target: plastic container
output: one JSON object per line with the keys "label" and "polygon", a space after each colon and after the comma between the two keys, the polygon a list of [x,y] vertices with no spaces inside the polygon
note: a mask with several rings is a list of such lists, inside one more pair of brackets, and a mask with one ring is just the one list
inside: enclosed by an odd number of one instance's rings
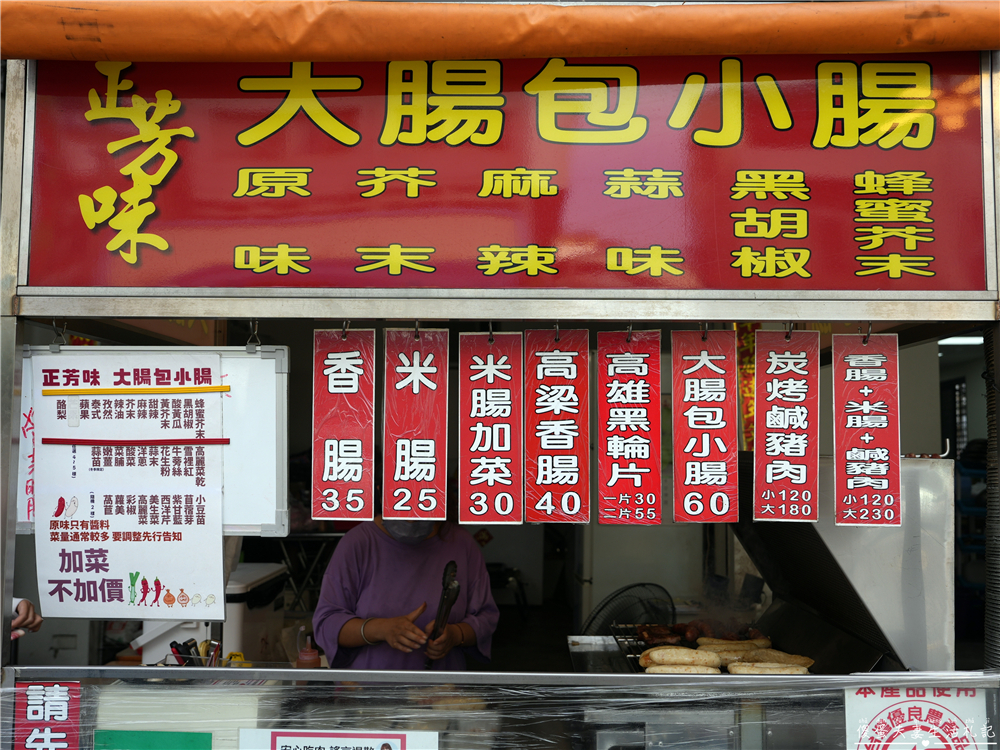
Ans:
{"label": "plastic container", "polygon": [[284,604],[283,589],[288,577],[286,565],[279,563],[240,563],[232,570],[226,589],[226,616],[222,636],[222,653],[241,652],[250,662],[286,662],[291,661],[281,645],[281,633],[284,623]]}
{"label": "plastic container", "polygon": [[294,667],[302,669],[317,669],[321,667],[321,660],[318,650],[312,647],[311,637],[306,636],[306,647],[299,650],[298,658]]}

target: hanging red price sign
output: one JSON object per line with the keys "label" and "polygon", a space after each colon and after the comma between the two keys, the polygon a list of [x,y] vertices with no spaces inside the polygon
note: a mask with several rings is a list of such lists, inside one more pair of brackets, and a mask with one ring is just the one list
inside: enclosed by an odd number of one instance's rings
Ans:
{"label": "hanging red price sign", "polygon": [[589,523],[589,332],[585,330],[549,330],[526,331],[525,382],[525,514],[527,522]]}
{"label": "hanging red price sign", "polygon": [[598,468],[598,514],[600,523],[649,525],[661,523],[661,385],[660,331],[598,332],[597,388],[598,418],[597,442]]}
{"label": "hanging red price sign", "polygon": [[448,374],[448,331],[444,329],[386,329],[385,334],[383,518],[406,519],[446,520]]}
{"label": "hanging red price sign", "polygon": [[755,521],[818,521],[819,395],[819,331],[767,331],[757,330],[755,337],[754,516]]}
{"label": "hanging red price sign", "polygon": [[833,335],[834,468],[835,469],[836,525],[878,525],[897,526],[901,525],[899,416],[898,393],[898,343],[896,334],[862,335]]}
{"label": "hanging red price sign", "polygon": [[735,331],[673,331],[672,338],[674,480],[674,522],[738,522],[738,483],[737,470],[739,419],[737,392],[737,363]]}
{"label": "hanging red price sign", "polygon": [[374,444],[375,330],[346,330],[314,330],[313,382],[312,519],[372,520],[374,516]]}
{"label": "hanging red price sign", "polygon": [[523,377],[522,333],[501,333],[495,334],[461,333],[459,348],[459,523],[520,524],[524,519],[522,443],[523,423],[522,399]]}

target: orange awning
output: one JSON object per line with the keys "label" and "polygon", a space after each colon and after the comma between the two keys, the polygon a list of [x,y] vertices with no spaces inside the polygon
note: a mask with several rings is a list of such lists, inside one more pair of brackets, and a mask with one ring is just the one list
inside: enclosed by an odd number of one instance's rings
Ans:
{"label": "orange awning", "polygon": [[914,53],[1000,49],[1000,2],[993,0],[814,2],[766,5],[528,5],[290,0],[3,0],[0,4],[0,52],[4,58],[155,61],[373,61],[377,60],[581,57],[720,54],[786,54]]}

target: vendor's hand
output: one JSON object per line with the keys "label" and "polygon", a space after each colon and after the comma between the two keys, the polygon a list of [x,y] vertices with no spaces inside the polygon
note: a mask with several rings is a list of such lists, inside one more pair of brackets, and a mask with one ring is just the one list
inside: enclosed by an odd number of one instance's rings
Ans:
{"label": "vendor's hand", "polygon": [[377,624],[375,635],[378,639],[386,642],[393,648],[408,653],[420,648],[427,642],[427,636],[413,622],[426,610],[426,602],[410,613],[401,617],[381,619],[371,624]]}
{"label": "vendor's hand", "polygon": [[[461,644],[465,638],[461,627],[457,624],[447,624],[443,632],[439,638],[428,642],[425,651],[428,658],[434,660],[440,659],[447,655],[451,649]],[[429,637],[434,626],[433,620],[426,626],[425,630]]]}
{"label": "vendor's hand", "polygon": [[37,613],[31,601],[24,599],[16,606],[10,629],[25,628],[33,632],[37,632],[40,628],[43,622],[43,618]]}

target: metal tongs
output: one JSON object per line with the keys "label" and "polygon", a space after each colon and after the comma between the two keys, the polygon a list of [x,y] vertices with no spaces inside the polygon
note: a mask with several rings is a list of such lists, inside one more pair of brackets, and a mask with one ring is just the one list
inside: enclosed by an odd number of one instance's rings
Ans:
{"label": "metal tongs", "polygon": [[[449,560],[444,569],[442,584],[442,591],[432,632],[429,640],[435,640],[441,636],[447,624],[453,606],[457,599],[460,589],[460,585],[457,581],[457,563]],[[425,662],[424,669],[431,669],[433,660],[428,657]]]}

